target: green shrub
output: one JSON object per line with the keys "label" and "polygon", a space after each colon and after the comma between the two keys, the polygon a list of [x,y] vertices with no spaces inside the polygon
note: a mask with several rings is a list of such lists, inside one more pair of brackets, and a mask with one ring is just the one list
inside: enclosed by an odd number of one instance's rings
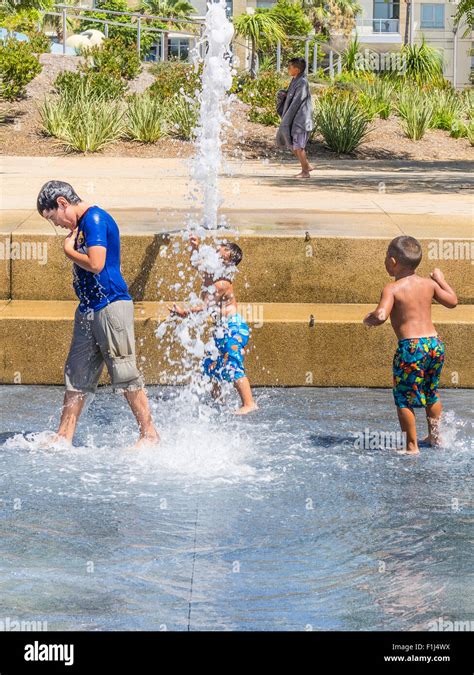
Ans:
{"label": "green shrub", "polygon": [[419,84],[431,82],[437,82],[443,79],[443,72],[442,68],[443,64],[441,53],[437,50],[427,44],[424,37],[420,45],[415,44],[413,45],[407,44],[402,46],[401,51],[402,58],[405,58],[405,68],[404,77],[413,80]]}
{"label": "green shrub", "polygon": [[469,120],[474,120],[474,89],[465,89],[461,94],[461,98],[463,113],[467,118]]}
{"label": "green shrub", "polygon": [[196,134],[195,131],[198,121],[198,108],[195,102],[182,94],[173,97],[165,110],[165,116],[167,124],[168,135],[186,140],[193,140]]}
{"label": "green shrub", "polygon": [[364,139],[369,131],[370,118],[357,99],[345,92],[333,92],[318,97],[314,117],[315,127],[322,135],[328,147],[336,153],[352,153]]}
{"label": "green shrub", "polygon": [[404,92],[400,98],[397,107],[397,111],[401,118],[401,125],[407,137],[415,141],[421,139],[430,125],[433,115],[433,105],[428,96],[416,89],[412,89]]}
{"label": "green shrub", "polygon": [[309,82],[320,83],[326,83],[330,81],[330,77],[328,73],[321,67],[319,67],[316,72],[308,74],[308,78],[307,78]]}
{"label": "green shrub", "polygon": [[429,96],[433,106],[433,115],[430,125],[431,127],[450,131],[458,120],[461,118],[463,111],[462,99],[458,96],[454,90],[438,90]]}
{"label": "green shrub", "polygon": [[260,72],[256,79],[244,79],[236,93],[242,101],[254,107],[269,108],[271,105],[274,109],[276,105],[276,97],[278,90],[288,87],[289,79],[281,74],[274,71]]}
{"label": "green shrub", "polygon": [[68,128],[71,109],[66,99],[59,99],[56,97],[45,97],[39,109],[41,122],[41,130],[44,135],[61,139],[65,137]]}
{"label": "green shrub", "polygon": [[467,124],[463,120],[458,119],[454,120],[450,129],[450,136],[454,138],[461,138],[467,136]]}
{"label": "green shrub", "polygon": [[100,99],[91,100],[83,96],[78,96],[71,107],[68,100],[62,99],[45,99],[40,110],[43,132],[54,136],[64,143],[68,149],[84,152],[95,152],[120,138],[124,132],[123,112],[118,103]]}
{"label": "green shrub", "polygon": [[51,41],[45,34],[40,31],[32,31],[27,34],[29,38],[32,52],[35,54],[49,53],[51,50]]}
{"label": "green shrub", "polygon": [[251,106],[249,113],[249,120],[252,122],[261,124],[267,126],[279,126],[281,119],[276,111],[275,107],[269,108],[259,109]]}
{"label": "green shrub", "polygon": [[[99,10],[105,10],[125,12],[133,11],[128,4],[126,0],[96,0],[93,12],[88,13],[87,18],[80,21],[80,28],[78,32],[83,31],[90,28],[102,31],[104,30],[104,24],[94,21],[94,18],[105,19],[109,18],[114,15],[106,14]],[[114,18],[121,23],[131,25],[119,26],[109,25],[109,38],[120,38],[127,46],[136,50],[137,32],[136,19],[132,24],[132,18],[125,15]],[[141,46],[140,50],[142,58],[148,54],[156,39],[157,34],[143,30],[141,36]],[[149,25],[150,27],[163,28],[167,27],[163,22],[142,19],[142,27]]]}
{"label": "green shrub", "polygon": [[392,110],[392,103],[394,99],[394,84],[387,79],[377,78],[373,81],[364,81],[360,82],[359,87],[361,92],[360,97],[361,103],[368,112],[373,112],[374,116],[378,114],[383,119],[388,119]]}
{"label": "green shrub", "polygon": [[138,76],[141,71],[141,61],[135,48],[129,46],[122,37],[117,37],[103,40],[102,44],[81,50],[81,54],[87,59],[80,69],[84,73],[93,72],[98,72],[118,79],[123,78],[127,80],[131,80]]}
{"label": "green shrub", "polygon": [[474,146],[474,123],[470,122],[467,126],[466,128],[467,134],[466,134],[471,146]]}
{"label": "green shrub", "polygon": [[165,101],[176,95],[182,94],[190,96],[195,96],[195,90],[201,91],[200,69],[196,71],[192,65],[176,61],[155,63],[150,69],[150,72],[156,76],[155,82],[148,88],[149,93],[156,97],[161,101]]}
{"label": "green shrub", "polygon": [[26,85],[40,73],[42,69],[39,59],[35,56],[29,43],[24,42],[20,42],[14,39],[8,39],[4,45],[0,45],[0,96],[5,99],[11,101],[24,97],[26,90]]}
{"label": "green shrub", "polygon": [[126,132],[128,137],[133,140],[148,143],[154,143],[166,134],[166,122],[163,109],[163,104],[156,98],[146,92],[142,94],[136,94],[130,97],[129,96],[126,117]]}
{"label": "green shrub", "polygon": [[107,145],[117,140],[122,136],[124,128],[123,114],[118,104],[103,100],[91,101],[78,98],[77,108],[71,117],[71,121],[64,139],[67,146],[71,149],[83,152],[95,152]]}
{"label": "green shrub", "polygon": [[280,118],[276,110],[276,97],[278,90],[284,88],[288,85],[289,79],[281,74],[274,71],[268,71],[266,72],[260,72],[257,78],[252,79],[246,74],[242,74],[234,80],[232,92],[236,94],[241,100],[250,105],[249,116],[250,121],[270,126],[278,126],[280,122]]}
{"label": "green shrub", "polygon": [[10,32],[18,32],[26,34],[37,31],[38,22],[41,18],[41,15],[38,9],[30,8],[20,8],[13,12],[7,12],[1,18],[0,25],[5,28]]}
{"label": "green shrub", "polygon": [[122,98],[126,91],[127,87],[123,80],[117,78],[100,72],[89,72],[85,74],[69,71],[63,71],[57,77],[54,83],[55,90],[64,97],[74,100],[81,96],[92,99],[97,99],[114,100]]}

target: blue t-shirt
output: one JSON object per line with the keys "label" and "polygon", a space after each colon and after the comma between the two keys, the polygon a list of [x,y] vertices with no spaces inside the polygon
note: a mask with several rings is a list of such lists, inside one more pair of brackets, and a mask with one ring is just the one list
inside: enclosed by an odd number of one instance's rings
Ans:
{"label": "blue t-shirt", "polygon": [[133,300],[128,292],[127,285],[121,273],[120,264],[120,238],[118,226],[114,219],[104,210],[95,205],[88,208],[78,221],[78,228],[74,247],[79,253],[87,254],[88,248],[92,246],[102,246],[107,249],[104,268],[100,273],[94,274],[74,264],[73,269],[73,283],[74,289],[80,301],[79,311],[84,313],[90,310],[96,311],[115,301],[122,300]]}

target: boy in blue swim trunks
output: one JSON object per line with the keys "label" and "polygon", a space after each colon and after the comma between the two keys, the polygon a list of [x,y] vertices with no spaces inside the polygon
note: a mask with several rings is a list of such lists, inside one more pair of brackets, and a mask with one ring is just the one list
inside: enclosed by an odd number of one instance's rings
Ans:
{"label": "boy in blue swim trunks", "polygon": [[201,296],[204,304],[187,309],[181,309],[175,303],[170,309],[171,314],[186,318],[191,312],[208,311],[215,321],[214,338],[216,352],[203,361],[203,371],[213,382],[212,396],[215,400],[219,400],[221,396],[220,382],[225,381],[233,383],[241,399],[241,407],[236,410],[236,414],[247,414],[257,409],[244,367],[244,353],[250,334],[249,328],[239,313],[232,282],[233,272],[242,259],[242,251],[236,243],[224,243],[218,247],[217,252],[208,247],[207,258],[201,265],[199,259],[200,238],[192,234],[190,238],[191,250],[191,263],[201,271],[203,279],[203,290]]}
{"label": "boy in blue swim trunks", "polygon": [[426,409],[430,445],[440,445],[439,426],[442,407],[437,391],[445,354],[444,342],[437,334],[431,318],[431,305],[433,299],[449,309],[457,306],[457,295],[446,281],[442,272],[437,267],[431,274],[429,279],[418,276],[415,271],[422,258],[421,245],[414,237],[399,236],[389,244],[385,261],[386,271],[396,279],[384,287],[378,307],[364,318],[364,324],[370,327],[379,326],[389,318],[399,341],[393,360],[393,394],[402,431],[406,433],[408,454],[419,453],[414,408],[422,407]]}

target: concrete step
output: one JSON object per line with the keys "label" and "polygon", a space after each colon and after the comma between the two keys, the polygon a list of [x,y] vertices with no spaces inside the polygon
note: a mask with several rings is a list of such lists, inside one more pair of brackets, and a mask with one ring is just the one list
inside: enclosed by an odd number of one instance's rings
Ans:
{"label": "concrete step", "polygon": [[[243,302],[272,303],[374,303],[378,301],[382,287],[390,280],[384,268],[385,251],[392,236],[367,236],[367,230],[360,226],[360,236],[312,235],[309,231],[301,230],[282,235],[278,229],[263,233],[244,229],[237,239],[245,255],[236,279],[236,296]],[[62,245],[63,237],[51,234],[47,224],[37,223],[0,234],[0,298],[18,300],[73,300],[71,263],[65,258]],[[189,254],[180,235],[166,232],[154,232],[122,233],[122,269],[135,301],[153,302],[171,298],[182,300],[188,297],[189,291],[180,275],[184,269],[186,280],[196,271],[187,271]],[[420,275],[427,275],[435,267],[440,267],[451,285],[456,289],[460,303],[474,303],[473,240],[467,237],[441,240],[429,235],[420,238],[423,248],[424,258],[419,268]],[[197,279],[193,290],[198,291]],[[13,259],[8,259],[7,250]]]}
{"label": "concrete step", "polygon": [[[366,313],[374,307],[370,304],[242,303],[240,310],[252,327],[252,335],[246,360],[248,374],[253,385],[390,387],[392,358],[397,342],[390,325],[368,330],[361,322]],[[69,301],[27,301],[16,300],[0,302],[0,383],[61,384],[63,367],[71,339],[73,317],[77,303]],[[442,387],[474,387],[473,333],[474,305],[464,305],[451,310],[433,305],[433,317],[437,330],[447,344],[447,355],[442,377]],[[171,333],[159,340],[154,334],[158,324],[168,316],[168,302],[136,302],[135,307],[138,360],[148,384],[171,383],[177,370],[170,368],[166,353],[170,346],[173,358],[179,357],[179,348]]]}

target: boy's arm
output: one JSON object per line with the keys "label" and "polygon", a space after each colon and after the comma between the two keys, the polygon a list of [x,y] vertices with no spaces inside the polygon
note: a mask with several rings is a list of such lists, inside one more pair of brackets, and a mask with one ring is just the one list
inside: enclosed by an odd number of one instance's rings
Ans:
{"label": "boy's arm", "polygon": [[193,254],[194,252],[199,250],[200,242],[200,237],[196,235],[192,234],[189,238],[189,242],[191,246],[191,252],[190,256],[191,264],[193,264],[192,260]]}
{"label": "boy's arm", "polygon": [[379,303],[375,310],[371,312],[364,318],[363,322],[366,326],[371,327],[382,325],[387,319],[389,317],[393,307],[394,299],[393,291],[390,284],[383,289]]}
{"label": "boy's arm", "polygon": [[175,304],[169,308],[170,313],[184,318],[190,314],[204,311],[210,307],[208,306],[219,304],[231,284],[228,280],[219,280],[214,283],[215,288],[215,292],[207,295],[205,302],[201,305],[196,306],[186,309],[181,309]]}
{"label": "boy's arm", "polygon": [[435,268],[433,272],[429,274],[435,283],[434,294],[435,300],[447,308],[453,308],[457,306],[458,300],[455,292],[446,281],[443,274],[439,268]]}
{"label": "boy's arm", "polygon": [[64,242],[64,251],[67,257],[70,259],[80,267],[94,274],[99,274],[103,269],[105,265],[107,249],[102,245],[89,246],[87,255],[74,250],[75,238],[78,230],[73,230],[66,238]]}

